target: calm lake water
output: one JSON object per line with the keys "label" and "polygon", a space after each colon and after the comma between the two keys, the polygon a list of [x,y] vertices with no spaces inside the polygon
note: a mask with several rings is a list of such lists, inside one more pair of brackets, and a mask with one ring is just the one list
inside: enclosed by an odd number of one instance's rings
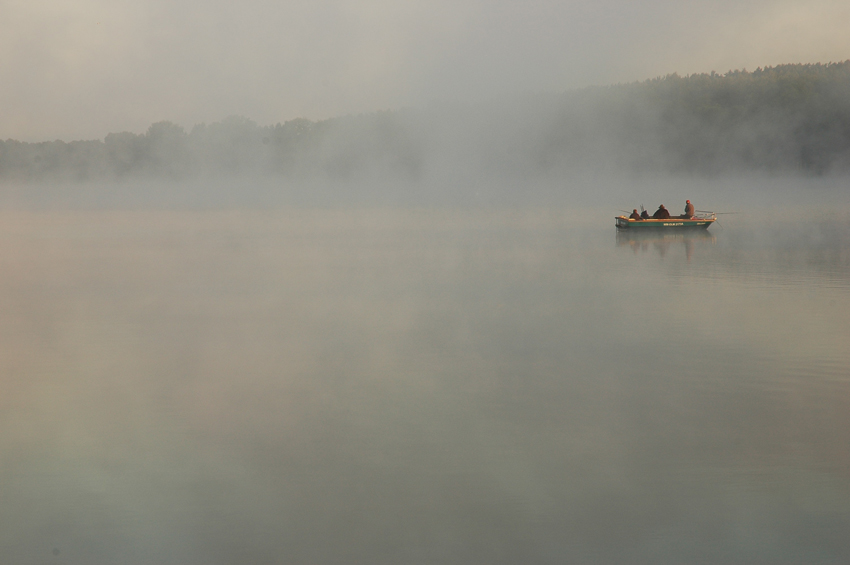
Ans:
{"label": "calm lake water", "polygon": [[266,212],[2,212],[0,221],[0,562],[12,565],[206,564],[831,563],[850,563],[850,214],[807,217],[776,212],[755,217],[726,216],[701,237],[627,239],[615,235],[613,211],[306,210]]}

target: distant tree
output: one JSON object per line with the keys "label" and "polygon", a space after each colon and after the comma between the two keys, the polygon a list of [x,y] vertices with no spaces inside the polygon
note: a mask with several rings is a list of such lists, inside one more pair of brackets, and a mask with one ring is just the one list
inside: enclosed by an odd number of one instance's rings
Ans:
{"label": "distant tree", "polygon": [[393,178],[414,179],[433,174],[478,180],[484,175],[526,178],[536,175],[556,175],[593,170],[711,175],[739,171],[796,172],[816,175],[850,171],[850,60],[840,63],[792,65],[681,76],[674,74],[639,82],[581,89],[559,94],[531,94],[492,104],[435,104],[418,111],[385,111],[313,121],[301,118],[262,127],[244,116],[231,116],[215,123],[195,125],[188,134],[182,127],[166,120],[152,124],[144,134],[111,133],[102,141],[87,141],[24,143],[13,140],[0,141],[0,179],[19,181],[120,179],[134,177],[187,178],[193,175],[271,174],[302,178],[316,176],[340,179]]}
{"label": "distant tree", "polygon": [[106,136],[104,142],[109,165],[114,175],[118,177],[124,177],[139,171],[140,163],[144,160],[145,142],[144,136],[137,135],[130,132],[122,132],[120,133],[111,133]]}
{"label": "distant tree", "polygon": [[187,135],[182,127],[169,121],[163,121],[152,124],[149,128],[142,143],[144,161],[148,173],[156,175],[177,178],[185,177],[191,169],[191,161],[187,143]]}
{"label": "distant tree", "polygon": [[257,172],[264,152],[263,145],[263,131],[250,119],[240,116],[229,116],[220,122],[194,127],[190,135],[190,144],[202,170],[235,174],[243,172]]}

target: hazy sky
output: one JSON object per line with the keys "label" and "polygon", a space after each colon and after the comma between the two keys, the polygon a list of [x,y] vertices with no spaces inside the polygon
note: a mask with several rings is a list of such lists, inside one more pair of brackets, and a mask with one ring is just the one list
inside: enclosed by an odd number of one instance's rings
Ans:
{"label": "hazy sky", "polygon": [[419,0],[227,0],[0,0],[0,139],[43,140],[97,139],[116,131],[143,132],[154,121],[171,120],[189,129],[196,123],[217,121],[236,113],[264,125],[302,117],[320,119],[343,114],[420,105],[436,100],[484,98],[525,91],[560,91],[588,85],[635,81],[675,72],[683,74],[803,62],[843,61],[850,57],[850,3],[846,0],[587,0],[575,1]]}

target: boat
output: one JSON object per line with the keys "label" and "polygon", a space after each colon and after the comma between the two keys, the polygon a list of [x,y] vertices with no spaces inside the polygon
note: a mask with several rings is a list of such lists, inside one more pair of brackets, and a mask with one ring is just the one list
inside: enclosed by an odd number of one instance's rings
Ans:
{"label": "boat", "polygon": [[616,223],[616,227],[620,230],[678,230],[707,229],[710,225],[716,221],[716,213],[712,212],[700,212],[690,218],[682,217],[674,217],[663,219],[649,219],[635,220],[623,215],[615,217]]}

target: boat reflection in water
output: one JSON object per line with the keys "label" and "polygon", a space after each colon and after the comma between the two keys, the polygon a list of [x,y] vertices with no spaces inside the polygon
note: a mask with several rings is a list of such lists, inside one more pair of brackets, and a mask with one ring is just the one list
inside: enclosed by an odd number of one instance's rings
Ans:
{"label": "boat reflection in water", "polygon": [[671,246],[683,245],[686,252],[687,260],[691,259],[696,245],[713,244],[716,240],[715,236],[707,231],[701,230],[694,230],[670,232],[623,230],[618,229],[616,233],[616,242],[618,247],[631,247],[635,254],[648,252],[650,248],[657,250],[661,257],[665,257]]}

